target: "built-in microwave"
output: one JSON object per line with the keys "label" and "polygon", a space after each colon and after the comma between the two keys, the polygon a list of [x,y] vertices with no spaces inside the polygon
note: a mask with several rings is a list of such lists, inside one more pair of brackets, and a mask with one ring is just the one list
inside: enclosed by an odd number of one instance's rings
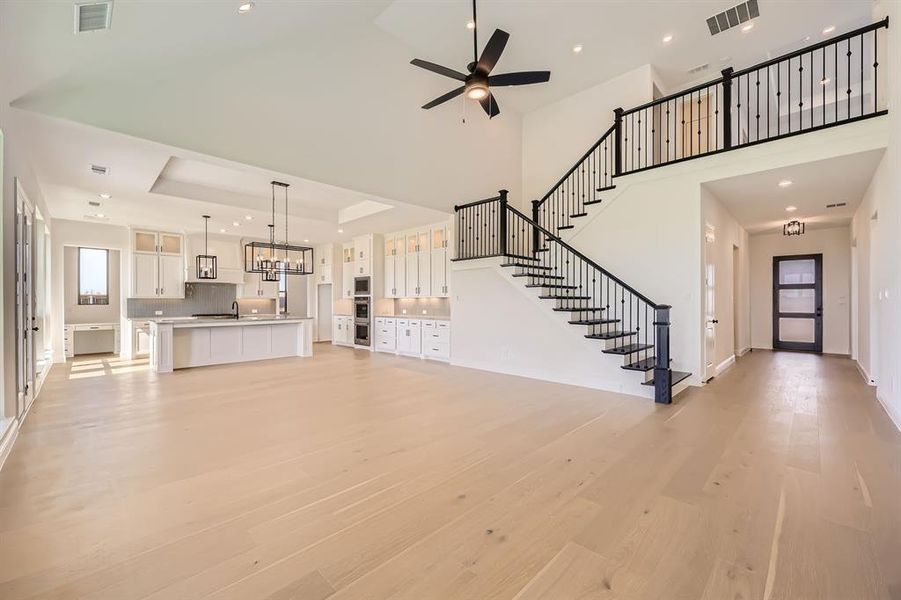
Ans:
{"label": "built-in microwave", "polygon": [[370,277],[355,277],[354,282],[354,296],[371,296],[371,281]]}

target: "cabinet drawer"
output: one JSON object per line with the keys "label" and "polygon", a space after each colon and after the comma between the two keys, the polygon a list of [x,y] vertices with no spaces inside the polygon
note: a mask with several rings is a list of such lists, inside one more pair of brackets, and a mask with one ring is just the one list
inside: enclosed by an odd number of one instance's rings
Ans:
{"label": "cabinet drawer", "polygon": [[449,342],[438,342],[424,339],[422,353],[428,357],[444,359],[449,359],[450,351],[450,346]]}
{"label": "cabinet drawer", "polygon": [[376,350],[391,351],[391,352],[395,351],[396,347],[396,342],[394,337],[389,338],[376,338]]}
{"label": "cabinet drawer", "polygon": [[449,343],[450,339],[450,331],[447,329],[441,329],[436,328],[423,331],[423,339],[424,343],[432,343],[434,342]]}

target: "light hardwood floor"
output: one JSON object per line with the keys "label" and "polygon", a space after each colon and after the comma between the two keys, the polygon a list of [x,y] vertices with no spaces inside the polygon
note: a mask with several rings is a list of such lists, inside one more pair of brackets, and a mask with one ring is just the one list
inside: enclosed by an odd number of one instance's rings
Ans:
{"label": "light hardwood floor", "polygon": [[197,369],[154,377],[145,364],[96,358],[55,365],[0,477],[0,598],[113,599],[488,599],[840,599],[901,598],[901,439],[848,359],[755,351],[709,386],[684,393],[673,406],[660,407],[645,399],[452,367],[436,363],[317,345],[314,358]]}

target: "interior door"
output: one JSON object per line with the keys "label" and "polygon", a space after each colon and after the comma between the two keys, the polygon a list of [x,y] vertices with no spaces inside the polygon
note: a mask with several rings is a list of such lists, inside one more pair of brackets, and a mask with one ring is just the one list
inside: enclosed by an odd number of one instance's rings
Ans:
{"label": "interior door", "polygon": [[32,259],[32,234],[33,212],[22,191],[17,185],[16,220],[15,234],[16,248],[16,321],[17,347],[17,416],[21,417],[27,411],[33,399],[35,369],[33,340]]}
{"label": "interior door", "polygon": [[780,349],[822,352],[822,254],[810,254],[808,255],[780,256],[773,259],[773,349]]}
{"label": "interior door", "polygon": [[332,338],[331,326],[333,321],[332,310],[333,305],[332,302],[332,285],[328,284],[317,286],[317,341],[330,341]]}
{"label": "interior door", "polygon": [[715,248],[715,228],[708,224],[705,233],[705,381],[715,377],[716,373],[716,327],[719,321],[716,317],[716,279]]}

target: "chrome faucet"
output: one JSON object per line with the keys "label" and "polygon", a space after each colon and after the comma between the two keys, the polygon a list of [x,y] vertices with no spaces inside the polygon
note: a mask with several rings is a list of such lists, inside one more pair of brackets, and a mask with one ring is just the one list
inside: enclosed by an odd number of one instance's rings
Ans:
{"label": "chrome faucet", "polygon": [[237,300],[234,300],[232,304],[232,309],[234,313],[235,320],[239,319],[239,308]]}

